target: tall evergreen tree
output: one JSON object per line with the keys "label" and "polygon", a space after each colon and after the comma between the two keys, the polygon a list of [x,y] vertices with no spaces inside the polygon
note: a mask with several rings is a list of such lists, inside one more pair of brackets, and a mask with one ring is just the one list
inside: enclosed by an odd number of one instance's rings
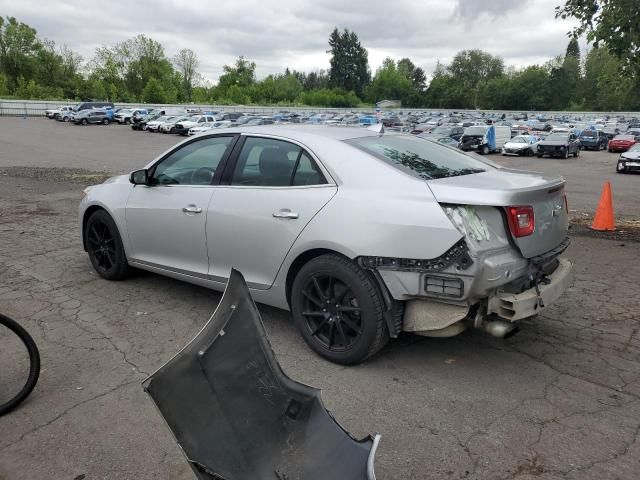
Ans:
{"label": "tall evergreen tree", "polygon": [[329,36],[329,43],[330,49],[327,53],[331,54],[329,77],[329,86],[334,87],[342,88],[347,91],[354,91],[358,96],[362,96],[365,87],[370,83],[371,75],[368,63],[368,52],[361,44],[355,32],[350,31],[346,28],[341,34],[336,27]]}

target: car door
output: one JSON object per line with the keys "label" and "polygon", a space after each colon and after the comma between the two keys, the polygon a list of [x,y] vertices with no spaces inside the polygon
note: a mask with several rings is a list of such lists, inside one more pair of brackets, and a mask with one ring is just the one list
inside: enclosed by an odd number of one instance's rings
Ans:
{"label": "car door", "polygon": [[216,188],[216,192],[211,200],[207,214],[207,241],[210,263],[209,273],[212,279],[225,282],[232,268],[239,270],[253,289],[267,289],[271,286],[286,255],[296,239],[311,219],[336,193],[337,187],[312,154],[302,146],[296,143],[266,136],[243,136],[239,142],[232,160],[225,171],[222,184]]}
{"label": "car door", "polygon": [[165,156],[150,169],[148,185],[135,185],[128,198],[126,208],[126,221],[129,243],[129,256],[131,260],[146,265],[197,276],[206,277],[209,268],[205,232],[208,205],[214,192],[213,184],[217,182],[233,144],[237,137],[233,135],[219,135],[195,140],[181,145]]}

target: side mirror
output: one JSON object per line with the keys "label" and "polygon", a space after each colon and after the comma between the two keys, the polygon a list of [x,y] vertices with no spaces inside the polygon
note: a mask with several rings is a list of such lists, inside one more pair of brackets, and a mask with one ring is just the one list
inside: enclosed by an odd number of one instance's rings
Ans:
{"label": "side mirror", "polygon": [[129,177],[130,183],[131,183],[135,185],[148,185],[148,170],[144,169],[136,171],[135,171],[130,174],[130,179]]}

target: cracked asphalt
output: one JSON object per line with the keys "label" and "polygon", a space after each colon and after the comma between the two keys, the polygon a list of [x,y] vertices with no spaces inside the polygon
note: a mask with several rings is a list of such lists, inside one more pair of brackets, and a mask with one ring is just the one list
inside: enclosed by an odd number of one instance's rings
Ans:
{"label": "cracked asphalt", "polygon": [[[376,472],[379,479],[405,479],[630,480],[640,478],[640,301],[637,291],[640,268],[637,258],[638,242],[575,236],[566,255],[575,263],[576,281],[566,295],[535,319],[524,322],[521,333],[505,342],[472,330],[452,339],[431,339],[405,335],[364,365],[343,368],[320,359],[305,346],[286,312],[264,306],[260,309],[269,337],[284,370],[294,379],[322,389],[325,404],[344,427],[357,436],[380,432],[382,439],[376,459]],[[144,272],[122,282],[107,282],[95,275],[81,246],[76,219],[77,206],[85,177],[54,175],[50,178],[28,178],[17,170],[8,169],[0,177],[0,311],[22,323],[33,334],[42,354],[42,373],[35,391],[19,409],[0,419],[0,479],[193,479],[193,475],[157,411],[141,387],[142,380],[179,350],[210,316],[220,297],[218,293]],[[23,164],[6,150],[0,127],[0,168],[25,165],[51,167],[51,158],[38,162],[40,135],[32,136],[33,150],[22,149]],[[119,159],[130,150],[127,143],[112,145],[110,154]],[[75,162],[60,160],[55,167],[83,167]]]}

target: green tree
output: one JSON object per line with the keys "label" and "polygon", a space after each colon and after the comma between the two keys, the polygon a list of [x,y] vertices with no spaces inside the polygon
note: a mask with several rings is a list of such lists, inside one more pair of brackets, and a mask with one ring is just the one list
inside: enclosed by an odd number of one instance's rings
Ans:
{"label": "green tree", "polygon": [[412,82],[414,89],[420,92],[426,88],[426,75],[423,69],[419,67],[416,67],[414,63],[408,58],[403,58],[397,62],[397,69]]}
{"label": "green tree", "polygon": [[29,79],[33,78],[37,68],[37,58],[41,45],[37,38],[35,29],[21,22],[18,22],[14,17],[0,18],[0,70],[7,76],[10,90],[16,88],[19,77]]}
{"label": "green tree", "polygon": [[395,61],[390,58],[386,58],[378,69],[371,83],[366,90],[366,98],[371,102],[376,102],[385,99],[396,99],[401,100],[404,105],[415,91],[411,81],[406,74],[397,66]]}
{"label": "green tree", "polygon": [[245,87],[253,85],[256,82],[255,75],[256,64],[240,56],[233,66],[225,65],[223,67],[224,73],[219,77],[218,86],[224,91],[225,91],[232,86]]}
{"label": "green tree", "polygon": [[586,33],[587,39],[597,47],[601,44],[606,45],[612,54],[621,60],[623,71],[630,75],[640,75],[640,63],[637,59],[640,55],[640,3],[636,0],[565,0],[564,5],[556,7],[556,16],[565,19],[571,17],[577,19],[580,24],[571,33],[575,38]]}
{"label": "green tree", "polygon": [[194,82],[198,75],[197,70],[199,63],[199,59],[193,50],[189,49],[182,49],[174,58],[174,64],[178,67],[181,78],[181,82],[185,100],[188,101],[192,101]]}
{"label": "green tree", "polygon": [[157,103],[161,104],[166,102],[166,94],[164,90],[160,81],[153,77],[151,77],[148,81],[144,88],[142,92],[142,101],[146,103]]}
{"label": "green tree", "polygon": [[478,101],[481,90],[489,80],[502,76],[504,73],[504,63],[502,59],[480,50],[463,50],[455,55],[451,63],[448,68],[448,71],[454,80],[458,82],[463,86],[467,93],[464,106],[468,108],[474,108],[478,107]]}
{"label": "green tree", "polygon": [[329,86],[341,88],[347,91],[353,91],[360,96],[363,94],[365,87],[369,84],[371,77],[370,70],[368,64],[368,53],[366,49],[362,47],[356,33],[345,29],[341,34],[336,27],[330,35],[328,43],[330,48],[327,53],[331,54],[329,74]]}

